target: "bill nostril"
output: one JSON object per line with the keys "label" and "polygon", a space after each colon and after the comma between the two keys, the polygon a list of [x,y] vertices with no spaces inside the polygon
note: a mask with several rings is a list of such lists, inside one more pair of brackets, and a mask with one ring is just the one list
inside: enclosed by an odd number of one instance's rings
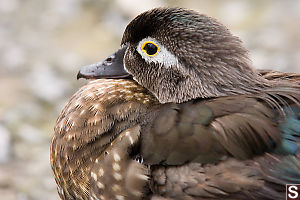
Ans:
{"label": "bill nostril", "polygon": [[106,60],[107,62],[111,62],[112,61],[112,57],[108,57]]}

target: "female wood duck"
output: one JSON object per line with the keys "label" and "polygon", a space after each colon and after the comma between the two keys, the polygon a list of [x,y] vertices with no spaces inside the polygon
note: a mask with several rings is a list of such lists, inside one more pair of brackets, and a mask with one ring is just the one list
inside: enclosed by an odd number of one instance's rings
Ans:
{"label": "female wood duck", "polygon": [[105,200],[109,199],[124,200],[150,199],[154,200],[181,199],[187,200],[214,199],[285,199],[285,183],[300,183],[300,75],[287,73],[261,71],[260,73],[252,69],[246,50],[239,39],[231,34],[229,30],[214,19],[190,10],[178,8],[157,8],[141,14],[131,21],[124,32],[121,48],[106,60],[93,65],[83,67],[78,74],[78,78],[96,79],[81,88],[70,100],[58,118],[51,146],[51,162],[61,199],[68,200]]}

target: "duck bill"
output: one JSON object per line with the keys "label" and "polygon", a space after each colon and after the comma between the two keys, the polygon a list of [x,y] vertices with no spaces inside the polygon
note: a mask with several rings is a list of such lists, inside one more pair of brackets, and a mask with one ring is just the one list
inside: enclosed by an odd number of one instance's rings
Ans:
{"label": "duck bill", "polygon": [[126,71],[124,67],[123,60],[127,46],[124,46],[111,55],[103,61],[93,64],[85,66],[83,66],[80,70],[77,75],[77,79],[83,78],[88,79],[112,79],[131,78],[130,74]]}

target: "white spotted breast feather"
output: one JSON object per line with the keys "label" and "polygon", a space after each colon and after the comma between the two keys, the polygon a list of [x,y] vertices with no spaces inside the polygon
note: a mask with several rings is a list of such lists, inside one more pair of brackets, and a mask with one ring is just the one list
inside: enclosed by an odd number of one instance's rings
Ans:
{"label": "white spotted breast feather", "polygon": [[72,96],[57,120],[51,145],[51,165],[54,172],[56,181],[59,187],[60,195],[67,199],[122,199],[126,196],[132,199],[137,199],[144,195],[140,192],[148,179],[148,170],[142,165],[129,156],[130,148],[136,144],[139,138],[141,126],[151,119],[147,114],[154,115],[150,110],[160,106],[158,102],[145,88],[130,80],[123,80],[105,79],[91,81]]}

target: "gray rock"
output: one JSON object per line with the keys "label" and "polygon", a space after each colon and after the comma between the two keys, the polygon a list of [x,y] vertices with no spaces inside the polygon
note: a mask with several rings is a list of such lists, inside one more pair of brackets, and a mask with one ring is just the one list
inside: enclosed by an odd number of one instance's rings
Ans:
{"label": "gray rock", "polygon": [[41,62],[42,63],[36,63],[28,77],[27,81],[32,93],[39,98],[49,102],[53,102],[58,99],[62,97],[68,89],[68,82],[67,82],[58,75],[55,71],[53,71],[55,70],[45,63]]}
{"label": "gray rock", "polygon": [[26,144],[38,144],[42,143],[45,138],[44,139],[43,134],[40,130],[29,124],[22,124],[19,129],[18,134],[19,138],[20,138],[26,142]]}
{"label": "gray rock", "polygon": [[11,158],[11,135],[9,131],[2,125],[0,125],[0,164],[4,164],[9,162]]}

